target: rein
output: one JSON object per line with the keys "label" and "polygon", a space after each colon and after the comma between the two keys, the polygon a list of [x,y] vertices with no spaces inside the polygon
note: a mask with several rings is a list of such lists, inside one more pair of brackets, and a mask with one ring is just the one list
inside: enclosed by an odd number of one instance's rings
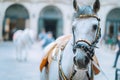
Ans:
{"label": "rein", "polygon": [[[63,53],[61,52],[64,50],[60,49],[59,48],[60,52],[60,58],[58,63],[59,73],[59,80],[72,80],[75,75],[77,71],[75,69],[73,64],[73,70],[71,74],[69,79],[67,78],[63,71],[61,63]],[[86,74],[88,78],[88,80],[93,80],[93,78],[94,77],[90,77],[88,71],[86,71]],[[88,54],[87,54],[92,61],[93,61],[92,57],[91,59],[89,54]],[[93,75],[91,72],[91,76]],[[91,69],[92,69],[92,68],[91,67]]]}
{"label": "rein", "polygon": [[61,62],[63,53],[61,52],[63,50],[59,49],[61,50],[60,53],[61,51],[60,55],[60,58],[58,63],[59,73],[59,79],[61,80],[72,80],[77,71],[75,69],[74,68],[74,64],[73,66],[74,71],[73,69],[73,71],[70,77],[70,79],[67,78],[64,73],[62,69],[62,67]]}

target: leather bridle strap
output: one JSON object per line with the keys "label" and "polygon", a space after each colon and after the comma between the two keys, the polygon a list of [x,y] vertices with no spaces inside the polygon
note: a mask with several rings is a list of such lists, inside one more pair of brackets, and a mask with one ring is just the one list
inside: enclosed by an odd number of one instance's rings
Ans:
{"label": "leather bridle strap", "polygon": [[99,21],[100,21],[100,17],[99,19],[96,15],[80,15],[79,18],[87,18],[91,17],[95,18]]}
{"label": "leather bridle strap", "polygon": [[60,56],[60,58],[58,63],[59,73],[59,79],[62,80],[72,80],[77,71],[74,69],[74,66],[73,67],[74,70],[73,71],[70,77],[70,79],[67,78],[64,73],[62,67],[61,62],[63,53],[61,51]]}
{"label": "leather bridle strap", "polygon": [[[87,55],[87,56],[90,60],[94,60],[92,58],[94,54],[94,49],[90,43],[88,41],[84,40],[78,40],[73,48],[75,54],[76,48],[83,49]],[[85,45],[79,43],[83,42],[87,45]]]}
{"label": "leather bridle strap", "polygon": [[94,46],[96,45],[96,42],[97,44],[100,37],[101,37],[101,33],[100,22],[100,18],[99,18],[95,15],[80,15],[79,18],[88,18],[92,17],[97,19],[98,21],[98,28],[96,34],[95,40],[90,44]]}
{"label": "leather bridle strap", "polygon": [[[68,79],[67,78],[64,73],[62,69],[61,62],[63,53],[60,51],[61,53],[60,54],[60,58],[58,63],[59,73],[59,79],[62,80],[62,79],[65,80],[70,80]],[[61,50],[61,49],[60,48],[60,50]]]}

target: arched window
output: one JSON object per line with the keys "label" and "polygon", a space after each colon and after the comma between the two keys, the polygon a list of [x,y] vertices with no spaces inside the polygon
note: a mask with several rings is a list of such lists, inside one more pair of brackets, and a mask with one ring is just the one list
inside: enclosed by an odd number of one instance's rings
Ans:
{"label": "arched window", "polygon": [[117,40],[117,35],[120,31],[120,8],[116,8],[112,10],[108,13],[106,20],[106,25],[105,36],[106,42],[111,40],[112,44],[115,44]]}
{"label": "arched window", "polygon": [[[3,36],[4,40],[12,40],[13,33],[17,30],[19,29],[23,30],[25,28],[26,22],[29,18],[29,15],[27,9],[23,6],[19,4],[14,4],[10,6],[9,6],[6,11],[5,14],[3,25]],[[6,32],[6,25],[8,27],[9,31],[10,32]],[[9,19],[9,23],[7,22]]]}
{"label": "arched window", "polygon": [[44,29],[45,27],[46,32],[51,31],[52,31],[53,35],[55,38],[61,35],[62,35],[63,31],[63,18],[62,13],[59,8],[58,8],[54,6],[48,6],[44,8],[43,8],[41,12],[40,11],[40,15],[38,23],[38,33],[40,33],[43,27]]}

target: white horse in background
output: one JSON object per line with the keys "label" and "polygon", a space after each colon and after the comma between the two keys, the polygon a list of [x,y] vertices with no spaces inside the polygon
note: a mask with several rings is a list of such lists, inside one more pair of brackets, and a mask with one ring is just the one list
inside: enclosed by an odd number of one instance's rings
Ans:
{"label": "white horse in background", "polygon": [[[73,1],[73,6],[75,10],[74,20],[73,21],[72,27],[73,35],[68,42],[63,50],[59,49],[58,48],[58,52],[59,52],[54,60],[54,57],[49,65],[49,60],[48,63],[41,71],[41,75],[40,73],[41,79],[39,80],[93,80],[93,76],[92,75],[93,70],[91,65],[93,65],[92,61],[93,62],[94,61],[93,58],[95,56],[94,51],[95,47],[96,49],[96,44],[97,44],[100,37],[100,27],[99,23],[100,19],[97,17],[97,13],[100,7],[100,3],[99,0],[96,0],[93,6],[94,7],[89,6],[85,6],[81,7],[78,6],[76,0]],[[65,41],[61,42],[64,43],[64,42]],[[52,44],[54,44],[53,42]],[[48,48],[50,48],[49,46]],[[53,51],[54,53],[54,50]]]}
{"label": "white horse in background", "polygon": [[35,37],[36,39],[35,34],[36,33],[32,30],[28,28],[24,29],[26,30],[19,30],[14,33],[13,38],[13,42],[15,46],[16,50],[16,59],[20,61],[26,61],[28,56],[28,51],[31,47],[34,42],[35,42]]}

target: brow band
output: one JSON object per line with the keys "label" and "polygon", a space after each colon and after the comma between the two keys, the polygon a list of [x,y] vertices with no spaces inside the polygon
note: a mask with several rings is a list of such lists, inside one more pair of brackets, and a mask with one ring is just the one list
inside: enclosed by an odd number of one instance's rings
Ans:
{"label": "brow band", "polygon": [[80,15],[79,18],[87,18],[91,17],[95,18],[99,21],[100,21],[100,17],[99,19],[96,15]]}

